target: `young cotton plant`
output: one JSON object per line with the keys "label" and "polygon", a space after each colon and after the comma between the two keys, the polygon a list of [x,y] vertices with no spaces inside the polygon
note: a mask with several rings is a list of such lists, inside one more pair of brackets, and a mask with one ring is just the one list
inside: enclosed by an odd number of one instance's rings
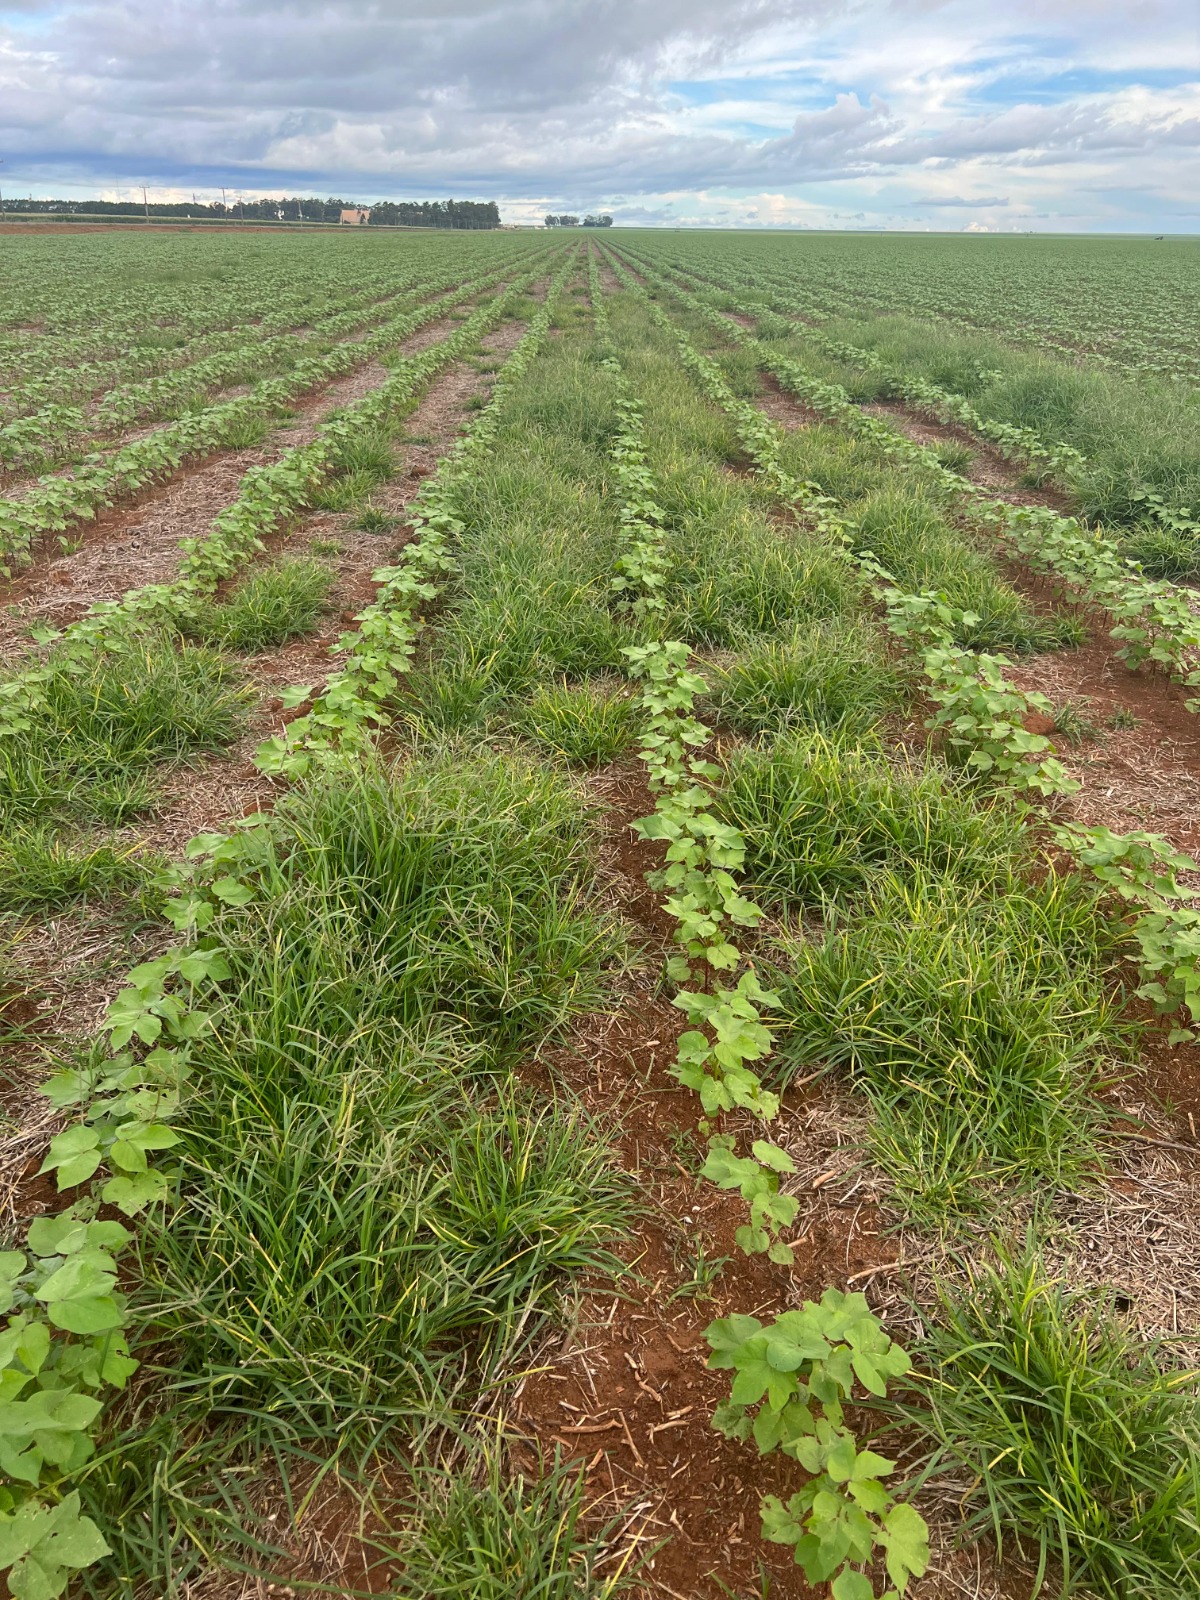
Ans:
{"label": "young cotton plant", "polygon": [[[740,892],[734,875],[744,864],[746,843],[738,831],[716,817],[705,781],[721,774],[719,768],[697,755],[712,733],[694,714],[695,699],[708,687],[689,667],[690,651],[682,641],[658,641],[625,649],[631,676],[644,682],[641,706],[646,715],[639,751],[656,798],[655,811],[633,824],[641,838],[666,843],[665,867],[646,876],[652,888],[667,892],[665,907],[676,921],[675,940],[682,950],[668,960],[668,975],[677,983],[690,984],[699,973],[734,971],[743,956],[730,935],[733,928],[757,926],[762,910]],[[673,1000],[694,1025],[680,1036],[673,1074],[699,1095],[706,1118],[740,1107],[766,1120],[778,1113],[778,1097],[765,1089],[750,1063],[769,1055],[774,1040],[761,1015],[776,999],[746,970],[733,988],[681,990]],[[748,1253],[785,1249],[764,1224],[795,1210],[795,1201],[766,1206],[764,1197],[778,1190],[778,1174],[791,1168],[787,1155],[760,1139],[753,1158],[742,1158],[760,1178],[743,1174],[736,1183],[751,1206],[751,1223],[739,1232],[739,1242]],[[645,463],[640,407],[631,404],[622,411],[623,438],[617,439],[618,465],[632,459],[636,469],[619,480],[645,501],[653,500],[654,482]],[[658,600],[662,537],[660,519],[645,525],[660,560],[627,569],[625,575],[650,603],[642,615],[653,614]],[[716,1152],[730,1146],[713,1147],[718,1167],[705,1174],[720,1182],[733,1172]]]}
{"label": "young cotton plant", "polygon": [[899,1600],[911,1577],[923,1575],[929,1562],[928,1528],[914,1508],[894,1496],[885,1484],[896,1464],[870,1449],[861,1449],[843,1414],[857,1380],[874,1398],[885,1399],[889,1381],[907,1374],[912,1364],[906,1352],[889,1338],[862,1295],[827,1289],[819,1303],[808,1301],[764,1326],[755,1316],[736,1315],[713,1322],[705,1332],[712,1350],[709,1368],[734,1371],[730,1398],[716,1409],[712,1425],[728,1439],[753,1440],[761,1456],[778,1449],[799,1462],[813,1477],[785,1503],[771,1494],[762,1500],[763,1538],[794,1547],[794,1558],[810,1584],[829,1583],[832,1600],[875,1600],[876,1588],[863,1568],[881,1555],[891,1582],[880,1600]]}
{"label": "young cotton plant", "polygon": [[[1104,827],[1070,823],[1052,829],[1052,840],[1112,893],[1138,909],[1129,929],[1138,949],[1139,974],[1144,980],[1136,993],[1152,1001],[1161,1015],[1185,1009],[1192,1023],[1200,1023],[1200,912],[1194,905],[1195,895],[1178,884],[1178,873],[1200,871],[1200,865],[1161,836],[1141,830],[1119,835]],[[1167,1035],[1171,1045],[1195,1039],[1195,1029],[1178,1025]]]}
{"label": "young cotton plant", "polygon": [[179,1112],[191,1044],[211,1023],[196,991],[220,982],[228,973],[216,951],[177,949],[130,972],[128,984],[110,1005],[105,1027],[109,1049],[84,1066],[59,1072],[42,1089],[57,1109],[83,1109],[84,1118],[54,1137],[41,1171],[54,1174],[60,1194],[89,1185],[89,1191],[63,1211],[31,1222],[25,1248],[0,1253],[0,1311],[8,1314],[0,1337],[0,1559],[14,1600],[51,1600],[66,1589],[72,1574],[110,1553],[100,1530],[81,1512],[78,1494],[62,1494],[62,1483],[94,1455],[93,1435],[110,1393],[122,1390],[138,1365],[127,1345],[128,1308],[118,1286],[119,1257],[133,1237],[121,1223],[96,1218],[100,1204],[112,1205],[129,1218],[170,1197],[174,1174],[150,1163],[181,1140],[170,1124]]}

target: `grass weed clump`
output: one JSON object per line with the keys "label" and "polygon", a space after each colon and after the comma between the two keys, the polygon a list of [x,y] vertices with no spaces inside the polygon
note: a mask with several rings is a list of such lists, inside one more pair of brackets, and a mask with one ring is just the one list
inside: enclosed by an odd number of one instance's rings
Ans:
{"label": "grass weed clump", "polygon": [[310,1437],[355,1418],[439,1405],[439,1397],[507,1351],[567,1274],[598,1267],[625,1203],[622,1181],[610,1175],[603,1144],[575,1114],[524,1099],[507,1084],[503,1069],[577,1011],[601,1005],[625,944],[613,919],[590,904],[592,824],[572,784],[514,754],[463,759],[444,751],[412,762],[404,772],[343,767],[287,794],[263,831],[252,902],[223,914],[211,929],[231,970],[227,1002],[194,1055],[203,1090],[191,1107],[181,1205],[149,1236],[144,1270],[155,1317],[180,1349],[180,1394],[202,1412],[263,1406]]}
{"label": "grass weed clump", "polygon": [[1002,1251],[997,1266],[973,1266],[967,1285],[943,1283],[920,1354],[929,1370],[925,1405],[905,1406],[905,1417],[935,1442],[933,1467],[957,1469],[969,1479],[967,1533],[993,1532],[1001,1546],[1011,1537],[1022,1555],[1037,1559],[1039,1590],[1050,1561],[1061,1571],[1061,1594],[1082,1592],[1109,1600],[1172,1600],[1200,1592],[1200,1402],[1196,1373],[1174,1369],[1135,1336],[1110,1302],[1049,1279],[1032,1242],[1021,1253]]}
{"label": "grass weed clump", "polygon": [[104,899],[121,892],[135,891],[147,884],[150,866],[137,843],[80,843],[52,826],[37,822],[11,825],[0,843],[0,912],[58,908],[81,899]]}
{"label": "grass weed clump", "polygon": [[337,455],[334,472],[326,481],[314,497],[313,504],[322,509],[338,512],[351,510],[394,474],[396,469],[391,436],[383,430],[359,432],[345,442]]}
{"label": "grass weed clump", "polygon": [[705,670],[711,715],[721,723],[746,734],[775,733],[791,728],[812,727],[863,735],[904,703],[904,680],[899,668],[889,659],[883,635],[869,617],[799,623],[780,635],[757,635],[740,641],[730,659]]}
{"label": "grass weed clump", "polygon": [[159,762],[229,745],[241,732],[250,696],[234,663],[209,647],[177,644],[163,635],[149,635],[79,663],[63,652],[50,652],[44,704],[18,739],[5,740],[0,751],[0,816],[32,818],[67,812],[116,826],[149,804],[146,770]]}
{"label": "grass weed clump", "polygon": [[256,898],[220,924],[237,1000],[218,1032],[230,1050],[246,1049],[259,1058],[266,1075],[303,1039],[365,1038],[376,1024],[420,1027],[456,1021],[495,1055],[523,1049],[578,1009],[599,1003],[607,987],[603,972],[624,946],[619,926],[591,903],[593,829],[579,792],[566,778],[522,756],[485,754],[466,760],[446,749],[412,762],[402,774],[380,767],[334,772],[284,796],[269,827]]}
{"label": "grass weed clump", "polygon": [[893,1180],[898,1199],[918,1221],[938,1224],[996,1203],[1004,1186],[1026,1189],[1081,1180],[1097,1162],[1106,1114],[1095,1093],[1124,1036],[1117,1003],[1106,992],[1114,940],[1091,898],[1069,877],[1029,885],[1016,878],[983,886],[922,869],[904,871],[888,868],[849,912],[830,914],[824,935],[786,934],[779,1055],[785,1078],[822,1064],[848,1069],[875,1108],[874,1158]]}
{"label": "grass weed clump", "polygon": [[811,732],[787,735],[769,747],[750,746],[730,753],[716,804],[719,816],[741,832],[747,843],[745,874],[760,897],[813,906],[862,889],[881,868],[900,873],[923,870],[979,884],[1005,877],[1025,852],[1021,819],[1003,804],[984,808],[944,770],[935,765],[919,767],[889,756],[883,749]]}
{"label": "grass weed clump", "polygon": [[635,741],[643,715],[635,698],[615,688],[592,684],[571,685],[563,681],[538,686],[518,711],[514,722],[520,732],[541,748],[575,765],[589,767],[607,765]]}
{"label": "grass weed clump", "polygon": [[324,563],[306,558],[290,558],[252,572],[236,586],[229,598],[220,603],[202,604],[189,620],[189,631],[210,645],[239,652],[254,653],[316,630],[333,582],[333,572]]}
{"label": "grass weed clump", "polygon": [[411,1508],[412,1524],[399,1544],[404,1572],[393,1592],[397,1600],[606,1600],[625,1591],[633,1579],[625,1562],[613,1573],[599,1570],[616,1522],[592,1533],[584,1529],[586,1476],[576,1467],[556,1462],[537,1477],[506,1477],[497,1451],[483,1448],[480,1461],[454,1472],[424,1470],[418,1475],[419,1495]]}
{"label": "grass weed clump", "polygon": [[178,1351],[178,1397],[195,1416],[262,1408],[311,1441],[374,1418],[378,1424],[437,1412],[466,1378],[485,1383],[572,1274],[603,1268],[628,1204],[624,1181],[610,1166],[603,1143],[578,1116],[472,1082],[473,1057],[448,1037],[410,1044],[395,1035],[388,1050],[376,1036],[323,1052],[297,1051],[297,1063],[268,1086],[230,1057],[219,1065],[189,1141],[183,1205],[146,1237],[146,1294],[157,1303],[156,1320]]}

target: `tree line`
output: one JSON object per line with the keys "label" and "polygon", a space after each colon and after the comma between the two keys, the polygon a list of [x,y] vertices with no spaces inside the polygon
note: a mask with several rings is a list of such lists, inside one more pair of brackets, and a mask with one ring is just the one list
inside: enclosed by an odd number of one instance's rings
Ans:
{"label": "tree line", "polygon": [[496,201],[386,201],[369,208],[353,200],[331,197],[325,199],[309,196],[214,202],[178,202],[39,199],[4,199],[3,208],[9,214],[85,215],[174,218],[219,218],[237,220],[338,223],[342,210],[353,209],[369,210],[369,224],[471,229],[487,229],[500,227],[500,213]]}
{"label": "tree line", "polygon": [[547,214],[544,219],[544,226],[549,227],[572,227],[581,225],[585,227],[612,227],[613,219],[611,215],[605,214],[596,215],[588,214],[583,218],[582,223],[578,216],[570,214]]}

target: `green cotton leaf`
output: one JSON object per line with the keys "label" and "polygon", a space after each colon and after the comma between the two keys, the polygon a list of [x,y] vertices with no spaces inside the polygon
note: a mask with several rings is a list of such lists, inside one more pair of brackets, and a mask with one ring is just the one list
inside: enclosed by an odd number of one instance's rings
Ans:
{"label": "green cotton leaf", "polygon": [[856,1504],[865,1512],[876,1515],[882,1515],[888,1508],[892,1501],[891,1493],[876,1479],[868,1478],[860,1481],[852,1479],[847,1487]]}
{"label": "green cotton leaf", "polygon": [[845,1568],[831,1580],[831,1600],[875,1600],[873,1585],[868,1577],[849,1568]]}
{"label": "green cotton leaf", "polygon": [[709,1369],[729,1368],[735,1365],[736,1356],[747,1343],[761,1333],[762,1325],[755,1317],[743,1314],[734,1314],[729,1317],[715,1320],[705,1329],[705,1336],[713,1352],[708,1362]]}
{"label": "green cotton leaf", "polygon": [[12,1517],[0,1516],[0,1566],[10,1566],[7,1582],[14,1600],[54,1600],[66,1590],[72,1572],[88,1567],[112,1552],[93,1521],[80,1513],[80,1496],[75,1492],[50,1509],[35,1501],[26,1502]]}
{"label": "green cotton leaf", "polygon": [[54,1216],[40,1216],[30,1224],[27,1237],[29,1249],[37,1256],[44,1257],[72,1254],[84,1248],[88,1241],[88,1223],[73,1216],[70,1211]]}
{"label": "green cotton leaf", "polygon": [[765,1140],[755,1140],[752,1146],[752,1152],[755,1159],[762,1164],[769,1167],[777,1173],[786,1174],[794,1173],[796,1169],[793,1160],[786,1152]]}
{"label": "green cotton leaf", "polygon": [[152,1151],[173,1148],[181,1142],[181,1135],[167,1125],[156,1122],[143,1123],[138,1121],[121,1125],[118,1131],[123,1140],[141,1151]]}
{"label": "green cotton leaf", "polygon": [[747,1256],[769,1251],[770,1245],[769,1236],[764,1229],[754,1227],[745,1223],[735,1230],[735,1243]]}
{"label": "green cotton leaf", "polygon": [[0,1282],[10,1284],[23,1275],[29,1265],[25,1252],[18,1250],[0,1252]]}
{"label": "green cotton leaf", "polygon": [[291,685],[279,690],[279,699],[284,710],[291,710],[296,708],[312,697],[314,690],[314,685]]}
{"label": "green cotton leaf", "polygon": [[168,1179],[159,1171],[150,1170],[129,1175],[117,1175],[110,1179],[101,1190],[101,1198],[105,1203],[114,1205],[125,1215],[131,1217],[138,1215],[150,1205],[166,1195],[170,1187]]}
{"label": "green cotton leaf", "polygon": [[895,1469],[895,1463],[868,1449],[858,1452],[851,1477],[852,1482],[881,1478],[890,1475]]}
{"label": "green cotton leaf", "polygon": [[794,1499],[787,1508],[775,1495],[764,1495],[760,1507],[762,1537],[768,1541],[784,1544],[797,1545],[804,1536],[804,1530],[793,1511]]}
{"label": "green cotton leaf", "polygon": [[843,1432],[833,1443],[826,1453],[825,1467],[831,1480],[835,1483],[841,1484],[849,1481],[854,1473],[856,1461],[856,1449],[854,1437],[848,1432]]}
{"label": "green cotton leaf", "polygon": [[187,983],[196,984],[206,981],[220,982],[230,978],[231,972],[227,962],[219,950],[191,950],[179,956],[176,963],[176,970]]}
{"label": "green cotton leaf", "polygon": [[254,899],[254,891],[245,885],[230,877],[222,877],[213,881],[211,888],[212,893],[225,904],[232,906],[243,906]]}
{"label": "green cotton leaf", "polygon": [[851,1358],[854,1371],[868,1392],[880,1398],[885,1397],[887,1392],[886,1382],[875,1361],[871,1355],[862,1351],[853,1351]]}
{"label": "green cotton leaf", "polygon": [[886,1564],[889,1577],[903,1595],[910,1576],[923,1576],[929,1565],[929,1537],[926,1523],[913,1507],[901,1501],[892,1507],[883,1520],[882,1539],[886,1547]]}
{"label": "green cotton leaf", "polygon": [[57,1170],[57,1187],[60,1192],[83,1183],[93,1175],[100,1165],[102,1157],[99,1147],[99,1133],[94,1129],[81,1124],[64,1131],[52,1139],[48,1153],[39,1170],[42,1174]]}

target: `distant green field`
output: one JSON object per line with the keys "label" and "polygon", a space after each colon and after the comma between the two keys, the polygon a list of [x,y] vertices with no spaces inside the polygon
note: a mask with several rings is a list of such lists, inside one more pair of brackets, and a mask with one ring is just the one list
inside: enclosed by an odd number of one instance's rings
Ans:
{"label": "distant green field", "polygon": [[802,296],[817,316],[893,313],[931,318],[959,326],[997,332],[1012,341],[1085,353],[1123,369],[1200,379],[1200,239],[833,233],[790,234],[622,232],[620,242],[699,272],[735,273],[740,281],[785,287]]}

